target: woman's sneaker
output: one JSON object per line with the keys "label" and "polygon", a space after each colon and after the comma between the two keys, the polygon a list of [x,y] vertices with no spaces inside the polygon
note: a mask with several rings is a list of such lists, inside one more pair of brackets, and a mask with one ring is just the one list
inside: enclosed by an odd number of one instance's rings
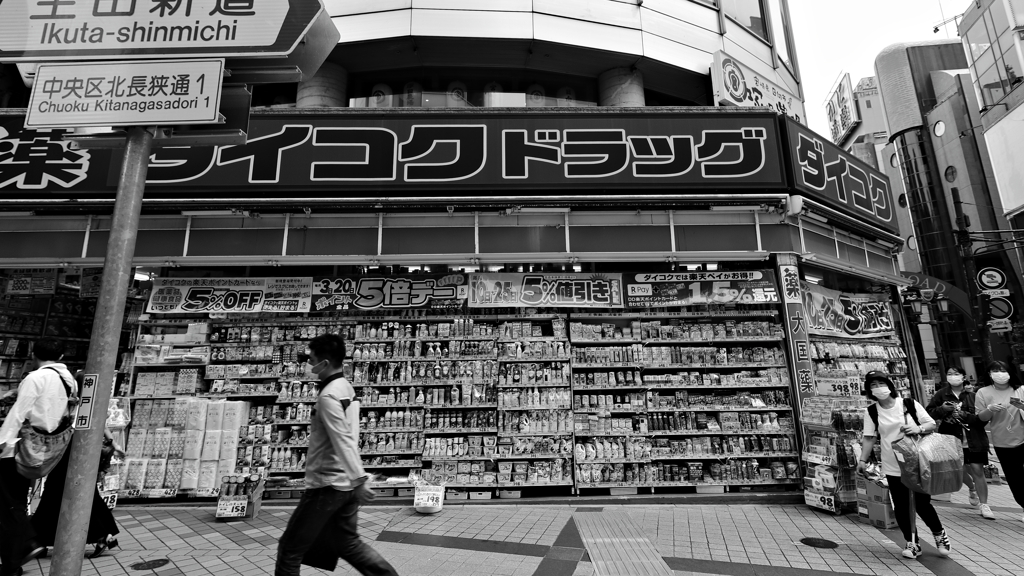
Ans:
{"label": "woman's sneaker", "polygon": [[976,491],[969,491],[969,504],[975,507],[979,506],[980,502],[980,497]]}
{"label": "woman's sneaker", "polygon": [[940,555],[947,558],[951,552],[951,545],[949,539],[944,530],[941,532],[934,535],[935,541],[935,545]]}
{"label": "woman's sneaker", "polygon": [[909,559],[915,559],[922,555],[922,549],[920,545],[915,542],[908,542],[902,554],[903,557]]}
{"label": "woman's sneaker", "polygon": [[991,509],[991,507],[987,504],[980,504],[980,512],[982,517],[989,520],[995,520],[995,516]]}

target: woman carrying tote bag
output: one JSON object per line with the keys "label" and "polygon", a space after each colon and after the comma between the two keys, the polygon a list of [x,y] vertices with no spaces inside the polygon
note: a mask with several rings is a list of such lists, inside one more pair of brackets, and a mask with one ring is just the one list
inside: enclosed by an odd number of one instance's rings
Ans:
{"label": "woman carrying tote bag", "polygon": [[875,400],[876,404],[866,409],[864,419],[864,439],[861,458],[858,464],[858,473],[865,474],[867,462],[872,458],[874,445],[880,441],[882,471],[886,476],[897,522],[907,543],[901,555],[908,559],[917,559],[923,553],[914,528],[914,519],[911,514],[913,497],[913,507],[932,532],[936,546],[941,556],[948,557],[951,551],[950,541],[933,506],[929,495],[913,492],[901,482],[901,471],[892,444],[904,435],[916,435],[936,430],[936,423],[922,405],[911,399],[904,400],[900,398],[892,381],[883,371],[873,371],[866,374],[864,394]]}

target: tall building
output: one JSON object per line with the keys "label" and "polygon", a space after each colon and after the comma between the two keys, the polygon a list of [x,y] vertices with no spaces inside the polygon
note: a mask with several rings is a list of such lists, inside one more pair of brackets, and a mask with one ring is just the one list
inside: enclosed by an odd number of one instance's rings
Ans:
{"label": "tall building", "polygon": [[[892,151],[886,163],[899,169],[905,194],[897,202],[907,205],[912,216],[916,245],[921,261],[920,272],[935,279],[932,283],[955,288],[957,296],[953,314],[939,318],[925,314],[920,329],[926,342],[931,331],[936,331],[935,358],[928,359],[936,373],[944,363],[957,363],[973,373],[982,355],[983,346],[969,301],[964,298],[975,279],[968,277],[957,247],[955,208],[952,191],[956,188],[962,201],[962,208],[975,230],[992,230],[1006,227],[986,143],[976,129],[980,124],[978,95],[973,88],[960,40],[938,40],[926,42],[899,44],[888,47],[877,56],[875,64]],[[978,257],[978,270],[993,267],[1005,271],[1020,303],[1020,263],[1003,253]],[[1010,358],[1010,347],[1003,337],[992,335],[991,340],[995,359]]]}

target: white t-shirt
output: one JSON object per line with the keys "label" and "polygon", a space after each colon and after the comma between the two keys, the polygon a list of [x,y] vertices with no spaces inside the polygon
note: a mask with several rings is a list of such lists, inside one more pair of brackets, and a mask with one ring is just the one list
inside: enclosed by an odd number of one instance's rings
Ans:
{"label": "white t-shirt", "polygon": [[[866,408],[864,415],[864,437],[873,436],[881,443],[882,467],[883,473],[890,476],[901,476],[901,471],[891,444],[901,436],[900,428],[905,424],[915,425],[913,417],[906,411],[903,399],[897,398],[892,408],[884,409],[881,405],[877,405],[878,413],[878,430],[875,426]],[[934,421],[923,406],[915,401],[916,414],[921,427],[930,423],[934,429]]]}

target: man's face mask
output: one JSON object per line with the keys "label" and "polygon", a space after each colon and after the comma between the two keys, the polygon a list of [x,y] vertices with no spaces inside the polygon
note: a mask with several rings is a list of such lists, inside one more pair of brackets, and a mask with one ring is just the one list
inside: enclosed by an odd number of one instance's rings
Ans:
{"label": "man's face mask", "polygon": [[327,365],[327,361],[325,360],[315,363],[314,363],[312,358],[306,362],[310,365],[310,370],[314,375],[318,375],[326,369]]}

